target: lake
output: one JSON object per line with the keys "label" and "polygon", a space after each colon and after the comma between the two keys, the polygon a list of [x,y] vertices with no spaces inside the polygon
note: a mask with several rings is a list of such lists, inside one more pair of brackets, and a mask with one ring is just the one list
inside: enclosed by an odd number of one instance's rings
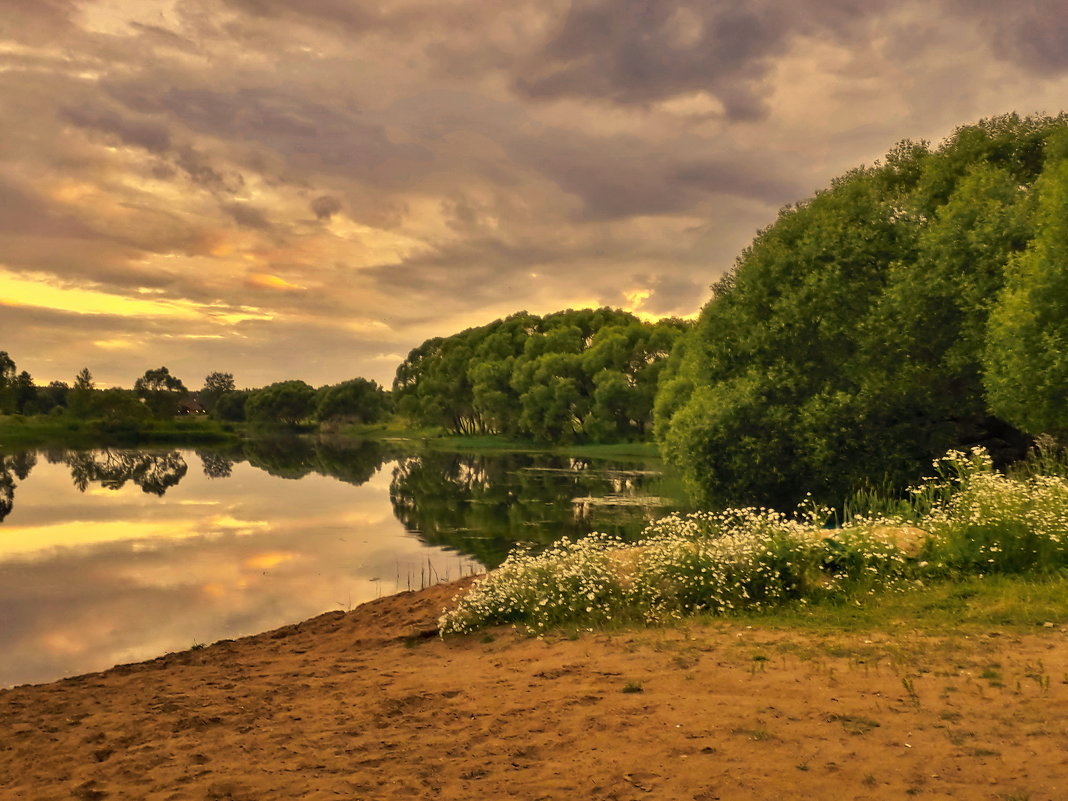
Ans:
{"label": "lake", "polygon": [[467,453],[417,449],[412,443],[289,439],[251,441],[225,448],[68,450],[62,448],[0,453],[0,686],[51,680],[274,628],[330,610],[346,609],[379,596],[455,578],[498,565],[517,543],[540,547],[560,538],[598,531],[635,539],[648,521],[685,505],[680,488],[655,459],[574,458],[555,454],[502,451]]}

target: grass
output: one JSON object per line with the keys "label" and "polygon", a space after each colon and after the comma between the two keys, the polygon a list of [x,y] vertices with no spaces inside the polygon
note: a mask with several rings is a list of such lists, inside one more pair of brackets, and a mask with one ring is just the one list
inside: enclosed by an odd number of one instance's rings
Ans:
{"label": "grass", "polygon": [[856,603],[831,600],[819,603],[789,604],[776,609],[761,611],[740,610],[732,619],[772,629],[809,629],[817,631],[854,632],[873,631],[981,632],[994,628],[1036,629],[1049,622],[1068,623],[1068,575],[1002,575],[960,578],[928,583],[921,587],[878,593],[870,603]]}
{"label": "grass", "polygon": [[[753,508],[670,516],[649,525],[642,541],[632,546],[598,533],[577,541],[559,541],[540,554],[519,550],[472,588],[440,621],[442,634],[468,632],[486,626],[512,622],[535,634],[566,624],[591,627],[629,623],[663,623],[699,616],[792,616],[799,621],[836,619],[839,625],[858,625],[865,615],[899,615],[902,621],[914,621],[917,614],[955,626],[970,622],[1037,625],[1065,620],[1064,587],[1068,571],[1068,478],[1037,471],[1008,476],[995,472],[985,451],[953,452],[934,463],[935,474],[910,491],[910,504],[879,516],[854,512],[839,528],[826,528],[832,510],[806,503],[793,515]],[[879,604],[865,603],[878,595]]]}
{"label": "grass", "polygon": [[866,734],[880,726],[879,722],[873,719],[863,716],[841,715],[830,715],[828,720],[840,723],[844,731],[852,735],[861,735]]}
{"label": "grass", "polygon": [[204,417],[178,417],[164,420],[120,421],[83,420],[67,416],[42,415],[29,417],[17,415],[0,415],[0,447],[43,445],[60,442],[68,446],[91,446],[101,444],[164,444],[221,442],[236,438],[233,427]]}
{"label": "grass", "polygon": [[541,442],[529,439],[511,438],[499,435],[456,435],[439,428],[413,426],[402,419],[396,419],[384,423],[351,425],[337,429],[335,434],[358,439],[383,440],[399,439],[408,440],[428,448],[452,451],[479,452],[511,451],[557,453],[579,457],[600,458],[659,458],[658,446],[652,441],[605,443],[573,443],[565,444]]}

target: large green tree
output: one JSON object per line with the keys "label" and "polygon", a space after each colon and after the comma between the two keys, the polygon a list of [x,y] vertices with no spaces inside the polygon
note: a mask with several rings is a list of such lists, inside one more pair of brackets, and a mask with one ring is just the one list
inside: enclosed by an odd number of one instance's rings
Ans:
{"label": "large green tree", "polygon": [[93,410],[93,398],[95,391],[95,382],[88,367],[83,367],[75,377],[74,383],[67,396],[67,408],[74,416],[84,418],[90,416]]}
{"label": "large green tree", "polygon": [[16,409],[15,391],[16,374],[16,364],[6,351],[0,351],[0,414],[12,414]]}
{"label": "large green tree", "polygon": [[1047,164],[1036,185],[1035,236],[1027,250],[1008,263],[1005,283],[991,317],[984,355],[985,381],[991,407],[996,413],[1032,434],[1047,433],[1063,438],[1068,434],[1068,135],[1067,131],[1051,142]]}
{"label": "large green tree", "polygon": [[223,395],[236,391],[236,387],[233,374],[215,371],[208,374],[205,378],[203,387],[197,394],[197,399],[207,412],[212,412]]}
{"label": "large green tree", "polygon": [[251,393],[244,405],[245,416],[251,422],[292,426],[309,418],[313,412],[316,390],[302,380],[291,380],[275,383]]}
{"label": "large green tree", "polygon": [[166,366],[155,369],[147,370],[144,375],[136,380],[134,386],[134,390],[156,417],[172,417],[178,413],[180,403],[189,392],[181,380],[171,374]]}
{"label": "large green tree", "polygon": [[[892,150],[883,163],[851,171],[808,200],[789,207],[741,255],[730,274],[718,283],[697,324],[664,366],[655,406],[656,432],[665,455],[679,467],[695,495],[710,503],[747,501],[789,503],[811,490],[836,498],[859,481],[903,483],[916,478],[933,457],[956,445],[986,444],[1002,462],[1021,453],[1027,441],[1023,433],[1051,427],[1056,412],[1025,424],[1023,416],[992,400],[997,381],[1028,406],[1021,369],[1014,385],[1000,357],[1018,368],[1028,361],[1046,364],[1051,398],[1060,379],[1053,357],[1061,345],[1044,322],[1065,314],[1055,303],[1030,313],[1036,282],[1053,283],[1057,229],[1052,220],[1066,198],[1056,196],[1056,140],[1068,125],[1064,118],[1021,118],[1011,115],[963,127],[938,148],[906,141]],[[1036,212],[1036,196],[1045,196],[1046,219]]]}
{"label": "large green tree", "polygon": [[611,441],[645,437],[651,423],[653,398],[658,375],[674,343],[688,324],[676,319],[650,325],[623,311],[604,308],[562,311],[542,317],[523,312],[452,336],[428,340],[412,351],[398,369],[393,389],[398,412],[424,424],[440,426],[457,433],[486,433],[528,437],[553,442],[578,440]]}
{"label": "large green tree", "polygon": [[371,423],[381,421],[389,411],[389,396],[377,382],[358,377],[351,380],[321,388],[315,395],[314,417],[321,422],[338,422]]}

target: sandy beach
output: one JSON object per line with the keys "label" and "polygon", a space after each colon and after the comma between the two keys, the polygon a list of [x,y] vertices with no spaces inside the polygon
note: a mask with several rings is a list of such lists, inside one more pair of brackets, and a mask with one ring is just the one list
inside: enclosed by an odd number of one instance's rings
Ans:
{"label": "sandy beach", "polygon": [[237,801],[268,799],[694,799],[921,799],[1051,801],[1068,797],[1068,639],[1058,626],[1024,633],[997,630],[940,636],[915,632],[834,634],[760,629],[734,621],[534,639],[508,629],[442,641],[434,633],[438,612],[463,586],[454,584],[382,598],[347,612],[332,612],[278,630],[84,676],[0,692],[0,799],[123,799]]}

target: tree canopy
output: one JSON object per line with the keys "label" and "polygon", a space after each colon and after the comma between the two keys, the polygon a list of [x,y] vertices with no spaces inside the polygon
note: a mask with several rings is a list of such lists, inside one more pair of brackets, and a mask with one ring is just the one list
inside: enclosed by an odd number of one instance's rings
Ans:
{"label": "tree canopy", "polygon": [[314,417],[321,422],[334,422],[373,423],[384,419],[390,411],[390,403],[389,396],[377,382],[358,377],[338,384],[323,387],[316,392]]}
{"label": "tree canopy", "polygon": [[1067,120],[1009,115],[963,127],[939,147],[904,141],[875,166],[853,170],[805,202],[785,208],[739,257],[731,273],[717,284],[696,325],[673,352],[656,396],[656,432],[664,454],[680,468],[696,495],[709,502],[792,501],[809,491],[838,495],[859,481],[909,482],[948,447],[984,444],[1002,461],[1019,455],[1029,436],[1062,427],[1066,412],[1068,281],[1063,258],[1068,252],[1068,227],[1062,214],[1068,199]]}
{"label": "tree canopy", "polygon": [[223,395],[236,391],[236,387],[233,374],[216,371],[212,371],[205,378],[203,388],[196,394],[201,405],[209,412],[213,411],[219,400]]}
{"label": "tree canopy", "polygon": [[174,416],[178,410],[180,401],[189,393],[181,380],[171,374],[166,366],[155,369],[146,370],[143,376],[135,381],[134,390],[157,417]]}
{"label": "tree canopy", "polygon": [[291,380],[272,384],[249,395],[244,405],[244,413],[249,422],[295,425],[311,416],[316,390],[302,380]]}
{"label": "tree canopy", "polygon": [[523,312],[447,337],[431,338],[415,348],[398,368],[393,388],[397,410],[421,424],[440,426],[459,434],[496,434],[531,437],[543,441],[608,441],[641,437],[649,429],[657,378],[673,345],[688,324],[678,320],[665,320],[650,325],[623,311],[603,308],[559,312],[542,317]]}

